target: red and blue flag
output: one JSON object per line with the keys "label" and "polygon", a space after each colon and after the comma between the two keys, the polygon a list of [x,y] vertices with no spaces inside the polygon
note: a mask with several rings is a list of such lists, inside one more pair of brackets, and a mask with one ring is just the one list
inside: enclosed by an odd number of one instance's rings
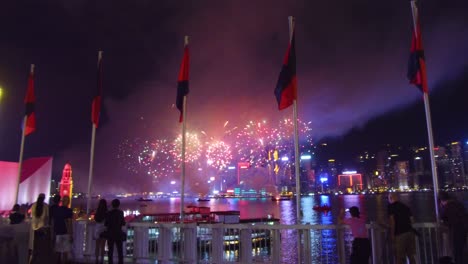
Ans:
{"label": "red and blue flag", "polygon": [[413,84],[419,88],[422,92],[427,93],[428,89],[426,71],[425,59],[420,28],[418,19],[416,21],[416,25],[413,30],[412,42],[411,43],[410,55],[408,65],[408,71],[407,76],[411,84]]}
{"label": "red and blue flag", "polygon": [[97,78],[97,85],[96,94],[93,99],[92,104],[92,112],[91,116],[92,122],[96,128],[98,127],[101,109],[102,93],[102,54],[100,50],[98,57]]}
{"label": "red and blue flag", "polygon": [[295,35],[293,30],[292,37],[285,56],[283,64],[276,87],[274,92],[277,100],[279,111],[287,108],[293,104],[294,100],[297,100],[297,89],[296,66],[295,41]]}
{"label": "red and blue flag", "polygon": [[182,122],[184,117],[183,114],[183,110],[184,104],[183,106],[184,97],[188,95],[189,91],[189,51],[187,43],[184,48],[184,52],[182,62],[180,68],[178,79],[177,93],[176,100],[176,106],[177,108],[180,112],[179,122]]}
{"label": "red and blue flag", "polygon": [[32,133],[36,130],[35,108],[35,101],[36,99],[34,93],[34,65],[31,65],[31,70],[28,79],[28,84],[25,99],[24,98],[25,105],[26,111],[25,109],[26,122],[24,130],[24,135],[26,136]]}

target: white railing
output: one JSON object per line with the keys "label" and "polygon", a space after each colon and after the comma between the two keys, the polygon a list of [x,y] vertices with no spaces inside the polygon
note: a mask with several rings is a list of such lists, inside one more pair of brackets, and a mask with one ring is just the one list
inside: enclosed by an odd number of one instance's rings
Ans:
{"label": "white railing", "polygon": [[[266,223],[244,224],[210,224],[146,223],[129,223],[126,228],[128,236],[124,246],[124,252],[126,259],[139,263],[157,262],[162,263],[307,263],[348,263],[351,246],[352,237],[347,226],[327,225],[285,225]],[[417,262],[426,264],[437,263],[439,256],[448,255],[443,246],[439,231],[435,223],[419,223],[414,225],[420,234],[417,240]],[[76,260],[83,262],[94,262],[94,249],[95,243],[92,237],[94,230],[94,223],[85,221],[75,221],[73,254]],[[368,227],[369,233],[372,243],[372,263],[391,263],[392,253],[386,230],[378,225],[371,223]],[[300,244],[298,247],[298,233],[300,237]]]}

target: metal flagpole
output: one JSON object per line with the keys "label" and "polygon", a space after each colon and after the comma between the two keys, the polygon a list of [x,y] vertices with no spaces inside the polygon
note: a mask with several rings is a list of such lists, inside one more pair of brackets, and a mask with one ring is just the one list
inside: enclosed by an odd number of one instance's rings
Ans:
{"label": "metal flagpole", "polygon": [[[432,129],[431,116],[428,91],[423,91],[423,95],[425,110],[426,119],[428,136],[429,142],[429,148],[431,164],[433,185],[434,193],[435,211],[437,224],[440,220],[439,218],[438,197],[438,179],[436,163],[435,159],[434,146],[433,133]],[[414,31],[415,37],[420,40],[420,34],[418,24],[418,12],[416,4],[416,1],[412,0],[411,3]],[[425,63],[421,63],[421,74],[423,86],[427,86],[427,79]]]}
{"label": "metal flagpole", "polygon": [[[20,149],[19,162],[17,180],[15,200],[15,204],[19,203],[18,202],[19,190],[21,176],[23,159],[24,148],[25,138],[25,133],[27,118],[26,114],[23,119],[22,133]],[[31,71],[33,71],[33,66],[31,66]]]}
{"label": "metal flagpole", "polygon": [[[293,104],[293,108],[294,130],[294,136],[295,158],[295,167],[296,189],[296,200],[297,220],[297,224],[300,224],[300,216],[301,218],[300,209],[300,193],[301,195],[300,188],[300,159],[299,155],[298,122],[297,105],[297,101],[298,100],[294,99]],[[294,17],[290,16],[289,17],[289,26],[290,42],[292,39],[294,27]]]}
{"label": "metal flagpole", "polygon": [[[91,143],[90,156],[89,175],[87,193],[87,201],[86,214],[89,215],[91,204],[91,191],[93,175],[94,152],[95,146],[96,126],[96,125],[93,121],[92,128],[92,134]],[[102,57],[102,51],[98,51],[98,67],[99,67]],[[99,75],[98,78],[100,78]],[[99,86],[98,89],[100,89]]]}
{"label": "metal flagpole", "polygon": [[[181,179],[181,187],[180,214],[180,219],[182,223],[184,220],[184,207],[185,185],[186,163],[185,157],[186,151],[186,119],[187,121],[186,114],[186,101],[187,97],[188,96],[184,95],[183,100],[183,112],[182,117],[183,115],[182,130],[182,150],[181,154],[182,158]],[[189,41],[189,37],[185,35],[184,40],[184,44],[185,48],[188,45]]]}
{"label": "metal flagpole", "polygon": [[[27,115],[25,115],[23,119],[22,126],[22,134],[20,148],[19,162],[17,180],[16,191],[15,200],[15,204],[17,204],[18,203],[19,189],[21,177],[22,167],[23,162],[24,146],[26,133]],[[30,74],[34,74],[34,70],[35,66],[34,64],[31,64],[30,69]]]}
{"label": "metal flagpole", "polygon": [[[295,159],[295,174],[296,196],[296,222],[298,225],[301,224],[301,202],[300,179],[300,167],[299,146],[298,123],[297,102],[297,98],[294,98],[293,105],[294,132],[294,137]],[[293,37],[294,29],[294,19],[293,15],[288,17],[289,27],[289,38],[291,43]],[[301,233],[298,229],[297,242],[298,263],[301,263]]]}

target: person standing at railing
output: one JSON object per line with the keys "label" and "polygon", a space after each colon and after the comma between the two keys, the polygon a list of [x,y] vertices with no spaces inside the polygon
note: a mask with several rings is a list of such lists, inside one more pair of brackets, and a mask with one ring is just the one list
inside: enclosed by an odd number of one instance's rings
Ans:
{"label": "person standing at railing", "polygon": [[366,218],[360,215],[359,207],[354,206],[348,209],[351,215],[351,218],[345,218],[345,211],[343,208],[340,210],[340,214],[338,218],[338,224],[345,224],[350,226],[352,234],[354,238],[352,244],[352,252],[350,258],[350,264],[365,264],[369,263],[369,259],[371,254],[371,244],[369,239],[367,230],[366,225]]}
{"label": "person standing at railing", "polygon": [[41,193],[38,197],[36,202],[31,206],[31,222],[29,243],[30,257],[30,263],[40,263],[50,257],[50,229],[48,225],[49,221],[49,210],[48,206],[45,202],[45,194]]}
{"label": "person standing at railing", "polygon": [[23,222],[25,218],[25,215],[20,212],[20,208],[19,204],[15,204],[12,210],[12,211],[9,216],[10,224],[19,224]]}
{"label": "person standing at railing", "polygon": [[439,196],[441,208],[441,214],[440,216],[443,222],[449,229],[449,234],[451,245],[452,252],[454,257],[455,264],[463,264],[467,263],[464,257],[467,237],[468,227],[468,215],[466,209],[462,203],[450,195],[446,192],[440,192]]}
{"label": "person standing at railing", "polygon": [[407,263],[406,260],[408,258],[410,264],[415,264],[416,245],[415,232],[412,225],[414,221],[412,213],[409,207],[398,200],[398,196],[394,193],[390,192],[388,196],[389,206],[388,204],[388,209],[390,232],[390,237],[394,246],[395,254],[396,264],[400,264]]}
{"label": "person standing at railing", "polygon": [[94,232],[94,238],[96,241],[95,255],[96,259],[96,264],[100,263],[103,264],[104,262],[104,252],[106,240],[103,236],[103,232],[107,229],[104,225],[105,218],[108,211],[107,208],[107,203],[105,199],[101,199],[99,202],[94,218],[96,224]]}
{"label": "person standing at railing", "polygon": [[64,196],[62,199],[62,205],[56,208],[54,212],[53,218],[55,239],[55,251],[57,255],[57,263],[67,263],[69,259],[72,247],[73,236],[72,223],[73,211],[69,208],[70,200],[69,196]]}
{"label": "person standing at railing", "polygon": [[114,244],[117,248],[118,258],[118,264],[123,264],[123,243],[126,239],[126,234],[122,230],[122,228],[125,224],[124,214],[122,210],[119,209],[120,203],[119,199],[114,199],[111,203],[113,209],[109,211],[106,216],[105,225],[107,227],[106,236],[108,244],[108,263],[113,264],[113,258]]}

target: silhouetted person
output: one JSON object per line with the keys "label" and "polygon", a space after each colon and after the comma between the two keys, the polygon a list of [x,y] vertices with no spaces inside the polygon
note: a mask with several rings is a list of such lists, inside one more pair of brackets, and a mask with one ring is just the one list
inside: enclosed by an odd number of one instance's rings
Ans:
{"label": "silhouetted person", "polygon": [[408,258],[410,264],[415,264],[416,262],[415,258],[416,250],[416,243],[414,230],[412,226],[413,220],[412,212],[409,207],[399,201],[396,193],[389,193],[388,198],[390,204],[388,206],[389,223],[390,227],[390,235],[393,245],[394,243],[396,264],[401,264],[406,263],[406,258]]}
{"label": "silhouetted person", "polygon": [[444,223],[449,229],[449,234],[451,245],[453,255],[455,264],[463,264],[467,263],[464,257],[464,252],[466,244],[467,235],[468,229],[468,217],[467,212],[463,204],[459,201],[452,197],[446,192],[441,192],[439,196],[441,207],[441,214],[440,216]]}
{"label": "silhouetted person", "polygon": [[350,264],[368,264],[371,253],[371,244],[369,239],[367,230],[366,225],[366,221],[365,217],[360,217],[359,207],[354,206],[349,209],[349,211],[352,217],[344,219],[345,210],[341,208],[340,213],[338,220],[339,224],[345,224],[350,226],[352,234],[354,238],[352,244],[352,252],[350,258]]}
{"label": "silhouetted person", "polygon": [[123,242],[125,239],[126,234],[122,231],[122,227],[125,223],[123,211],[119,209],[120,203],[119,199],[115,199],[111,201],[112,209],[107,213],[105,221],[105,225],[107,228],[106,236],[108,243],[108,263],[111,264],[113,263],[113,258],[114,244],[117,248],[118,258],[118,264],[123,264]]}
{"label": "silhouetted person", "polygon": [[57,208],[56,209],[53,216],[55,239],[55,251],[58,256],[58,263],[67,263],[72,247],[73,232],[72,227],[72,221],[73,213],[72,209],[68,208],[70,202],[70,198],[68,196],[64,196],[62,200],[62,205]]}
{"label": "silhouetted person", "polygon": [[25,215],[20,212],[20,208],[19,204],[15,204],[12,210],[12,211],[9,216],[10,222],[10,224],[19,224],[23,222],[25,218]]}
{"label": "silhouetted person", "polygon": [[38,197],[36,203],[33,204],[31,208],[31,223],[30,234],[29,247],[31,254],[30,263],[41,263],[46,256],[50,257],[50,229],[48,228],[49,218],[49,211],[48,205],[44,202],[45,198],[45,194],[41,193]]}
{"label": "silhouetted person", "polygon": [[55,248],[55,244],[56,238],[54,223],[54,217],[55,213],[59,207],[60,205],[61,196],[59,194],[55,194],[52,199],[52,203],[49,207],[49,224],[51,232],[51,248]]}
{"label": "silhouetted person", "polygon": [[99,202],[98,207],[95,214],[94,219],[96,223],[94,235],[94,239],[96,240],[95,254],[96,258],[96,264],[100,263],[104,263],[104,258],[106,238],[104,236],[103,238],[103,233],[106,229],[105,225],[104,224],[106,218],[106,214],[108,213],[107,207],[107,203],[105,199],[101,199]]}

